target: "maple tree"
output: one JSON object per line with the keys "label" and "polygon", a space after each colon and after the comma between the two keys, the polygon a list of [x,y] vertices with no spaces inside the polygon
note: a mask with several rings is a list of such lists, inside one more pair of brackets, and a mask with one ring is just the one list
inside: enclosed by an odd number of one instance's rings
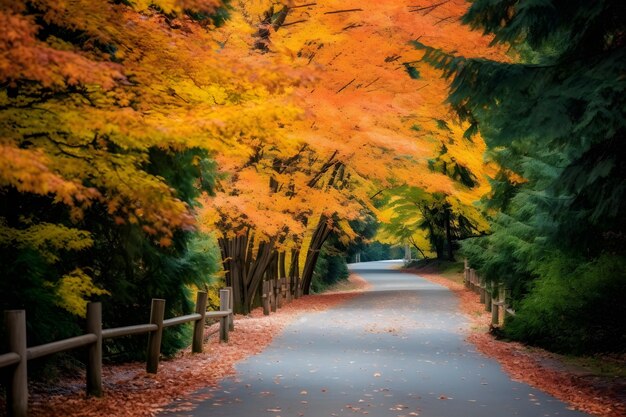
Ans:
{"label": "maple tree", "polygon": [[[312,77],[313,81],[295,89],[303,113],[300,117],[282,121],[284,131],[270,141],[241,141],[250,148],[246,151],[217,156],[220,168],[228,176],[222,180],[216,197],[206,201],[205,228],[219,230],[227,283],[234,287],[236,304],[240,311],[249,311],[264,279],[288,275],[292,281],[300,276],[303,293],[308,294],[319,253],[331,234],[337,234],[341,240],[355,239],[358,235],[350,226],[349,220],[365,217],[368,212],[379,212],[370,198],[381,190],[388,193],[402,184],[420,187],[430,193],[458,194],[457,204],[467,208],[485,189],[484,168],[480,160],[481,143],[479,137],[474,144],[452,139],[463,132],[443,103],[447,84],[436,72],[416,62],[417,54],[407,41],[419,36],[414,31],[415,18],[422,18],[437,34],[450,33],[446,38],[450,42],[455,37],[470,36],[475,42],[474,48],[488,49],[488,41],[454,24],[457,34],[448,27],[442,30],[431,16],[415,13],[409,7],[392,2],[371,3],[365,11],[356,4],[291,2],[280,4],[264,1],[243,1],[235,5],[230,23],[240,32],[251,31],[253,39],[237,38],[242,50],[247,47]],[[455,177],[473,175],[481,185],[470,192],[455,185]],[[438,158],[447,168],[429,168],[428,159],[440,149],[446,142],[451,150]],[[380,33],[380,15],[394,20],[393,42],[389,41],[389,33]],[[463,4],[441,7],[454,21],[467,7]],[[364,51],[362,44],[365,38],[369,49]]]}
{"label": "maple tree", "polygon": [[[144,312],[151,296],[168,299],[168,314],[190,311],[186,285],[205,285],[217,268],[210,237],[196,232],[195,210],[200,192],[213,192],[215,167],[211,154],[226,148],[235,150],[240,136],[255,133],[258,141],[273,135],[277,120],[293,112],[284,102],[268,99],[274,92],[277,98],[291,80],[261,61],[219,50],[228,35],[215,27],[225,10],[219,1],[146,1],[130,4],[81,1],[60,4],[46,1],[2,1],[0,11],[3,35],[0,44],[0,189],[3,197],[0,215],[0,244],[2,248],[2,305],[5,309],[34,304],[40,306],[28,316],[37,337],[48,341],[77,331],[74,315],[83,314],[86,301],[100,295],[118,306],[105,311],[105,325],[126,324]],[[172,344],[180,344],[175,333],[171,334]],[[47,325],[56,319],[68,325]]]}

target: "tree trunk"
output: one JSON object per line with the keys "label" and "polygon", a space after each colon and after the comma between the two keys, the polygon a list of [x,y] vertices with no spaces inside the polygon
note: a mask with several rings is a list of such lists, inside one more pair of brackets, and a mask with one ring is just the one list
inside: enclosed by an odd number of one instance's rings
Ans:
{"label": "tree trunk", "polygon": [[299,291],[300,285],[300,281],[299,277],[300,271],[299,263],[300,251],[297,249],[291,249],[291,261],[289,271],[290,289],[294,298],[299,298],[300,294]]}
{"label": "tree trunk", "polygon": [[283,251],[281,251],[278,256],[278,266],[279,274],[278,274],[280,278],[284,278],[287,277],[286,268],[286,253]]}
{"label": "tree trunk", "polygon": [[263,242],[259,243],[259,247],[255,259],[250,261],[250,268],[248,272],[244,277],[245,283],[244,310],[244,314],[248,314],[251,310],[255,295],[260,285],[273,257],[274,239],[270,239],[270,242]]}
{"label": "tree trunk", "polygon": [[312,237],[310,245],[308,249],[302,276],[302,288],[304,296],[309,294],[314,270],[322,247],[329,235],[331,230],[328,226],[328,220],[326,216],[322,215],[319,220]]}
{"label": "tree trunk", "polygon": [[446,238],[447,244],[448,260],[453,261],[454,259],[453,249],[452,245],[451,228],[451,212],[449,208],[445,208],[445,222]]}
{"label": "tree trunk", "polygon": [[421,248],[419,248],[419,247],[411,237],[410,241],[411,245],[422,255],[423,259],[427,259],[427,257]]}
{"label": "tree trunk", "polygon": [[243,280],[242,277],[245,271],[245,256],[248,243],[248,232],[244,235],[237,236],[233,238],[227,238],[223,237],[218,239],[221,253],[224,270],[226,271],[226,286],[233,287],[233,308],[236,313],[244,313],[242,306],[244,302]]}
{"label": "tree trunk", "polygon": [[269,242],[261,242],[254,257],[254,240],[249,230],[244,234],[231,238],[218,238],[224,268],[226,272],[226,285],[233,287],[233,309],[236,313],[249,314],[255,299],[258,288],[272,260],[274,252],[274,242],[271,238]]}
{"label": "tree trunk", "polygon": [[430,243],[434,246],[436,253],[436,258],[439,260],[443,259],[444,256],[443,239],[435,233],[433,225],[429,221],[428,226]]}

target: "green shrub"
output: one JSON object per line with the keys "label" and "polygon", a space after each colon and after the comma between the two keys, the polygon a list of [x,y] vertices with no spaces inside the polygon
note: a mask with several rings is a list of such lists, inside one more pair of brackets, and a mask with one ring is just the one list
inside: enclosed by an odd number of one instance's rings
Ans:
{"label": "green shrub", "polygon": [[546,261],[539,271],[541,277],[535,281],[528,296],[521,301],[516,316],[507,321],[505,332],[509,337],[560,352],[577,354],[599,352],[626,352],[626,304],[623,299],[626,289],[626,258],[604,254],[593,262],[583,262],[576,266],[576,261],[568,258],[562,253]]}

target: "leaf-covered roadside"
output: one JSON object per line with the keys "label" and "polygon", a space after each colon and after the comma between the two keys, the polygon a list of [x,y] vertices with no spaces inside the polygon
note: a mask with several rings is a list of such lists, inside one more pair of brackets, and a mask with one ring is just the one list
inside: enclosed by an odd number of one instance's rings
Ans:
{"label": "leaf-covered roadside", "polygon": [[491,315],[486,312],[477,295],[460,284],[433,272],[419,272],[419,276],[448,288],[459,298],[459,306],[472,322],[472,330],[467,339],[470,343],[474,344],[481,353],[498,361],[502,367],[513,379],[530,385],[548,393],[560,400],[569,403],[574,408],[597,416],[608,417],[626,417],[626,399],[623,394],[626,390],[626,381],[622,379],[597,376],[586,373],[574,372],[563,363],[563,357],[539,348],[531,348],[517,342],[509,342],[495,339],[488,331]]}
{"label": "leaf-covered roadside", "polygon": [[[219,344],[215,333],[206,340],[203,353],[191,355],[190,348],[180,352],[175,358],[161,362],[158,373],[154,375],[145,373],[145,364],[136,362],[122,365],[105,366],[103,372],[104,394],[102,398],[87,397],[84,393],[84,376],[60,381],[55,388],[37,386],[31,394],[30,415],[34,417],[62,416],[67,417],[142,417],[153,416],[178,398],[187,397],[199,389],[217,385],[219,380],[234,373],[234,364],[263,350],[284,327],[295,320],[302,313],[325,310],[356,296],[368,286],[364,280],[355,275],[350,276],[352,290],[332,292],[300,298],[285,306],[269,317],[263,316],[262,309],[256,309],[248,316],[236,315],[235,320],[236,328],[227,344]],[[0,404],[0,410],[5,410],[4,404]],[[211,333],[213,329],[207,327],[207,333]],[[191,404],[185,403],[183,407]]]}

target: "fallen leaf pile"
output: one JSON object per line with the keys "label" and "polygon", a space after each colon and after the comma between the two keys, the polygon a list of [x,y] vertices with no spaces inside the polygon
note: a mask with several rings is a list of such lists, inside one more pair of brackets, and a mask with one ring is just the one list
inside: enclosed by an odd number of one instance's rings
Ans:
{"label": "fallen leaf pile", "polygon": [[476,346],[480,352],[498,361],[504,370],[515,380],[526,383],[547,393],[562,401],[571,404],[573,408],[595,415],[605,417],[626,417],[626,403],[623,396],[626,389],[624,382],[614,381],[586,374],[575,373],[561,364],[557,355],[538,348],[530,348],[520,343],[497,340],[487,332],[491,317],[491,313],[486,312],[477,295],[460,284],[436,274],[419,272],[419,276],[448,288],[458,296],[461,310],[467,315],[474,325],[474,330],[466,339]]}
{"label": "fallen leaf pile", "polygon": [[[231,333],[229,343],[219,343],[213,327],[205,331],[210,335],[205,342],[203,354],[192,354],[189,349],[182,352],[175,358],[161,361],[157,375],[145,373],[145,364],[139,362],[121,365],[105,365],[103,369],[103,380],[104,396],[100,398],[87,397],[84,393],[85,387],[85,378],[56,381],[54,388],[38,384],[30,391],[29,415],[33,417],[52,417],[56,416],[71,417],[142,417],[153,416],[175,400],[189,396],[203,387],[215,386],[220,379],[233,374],[235,363],[262,351],[284,327],[295,320],[300,314],[313,311],[322,311],[353,298],[368,287],[366,281],[355,275],[351,275],[349,289],[304,297],[293,301],[269,316],[264,316],[261,309],[256,309],[248,316],[235,316],[235,331]],[[7,408],[0,402],[0,417]]]}

